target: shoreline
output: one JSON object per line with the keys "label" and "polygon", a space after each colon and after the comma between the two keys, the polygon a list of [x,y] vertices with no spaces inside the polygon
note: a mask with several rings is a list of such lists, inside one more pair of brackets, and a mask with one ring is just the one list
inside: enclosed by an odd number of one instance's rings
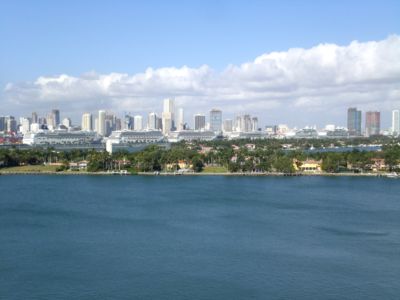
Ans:
{"label": "shoreline", "polygon": [[0,171],[0,175],[47,175],[88,176],[224,176],[247,177],[300,177],[304,176],[309,177],[314,177],[318,176],[325,177],[386,177],[391,173],[378,173],[380,174],[372,173],[295,173],[291,174],[277,173],[230,173],[207,173],[203,172],[199,173],[163,173],[145,172],[141,172],[133,174],[124,174],[105,172],[92,172],[80,171],[76,172],[72,171],[62,171],[58,172],[50,171]]}

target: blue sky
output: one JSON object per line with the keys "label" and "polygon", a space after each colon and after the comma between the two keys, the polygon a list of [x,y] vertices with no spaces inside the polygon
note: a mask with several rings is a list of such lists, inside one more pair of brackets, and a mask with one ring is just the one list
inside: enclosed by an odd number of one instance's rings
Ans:
{"label": "blue sky", "polygon": [[32,81],[41,76],[51,76],[62,74],[78,76],[91,70],[104,75],[112,72],[132,74],[143,72],[147,68],[175,67],[179,68],[185,65],[194,68],[207,64],[215,71],[222,71],[230,64],[237,65],[254,60],[257,56],[274,51],[285,51],[291,48],[310,48],[322,43],[332,43],[338,45],[346,45],[355,40],[362,42],[383,40],[391,34],[400,34],[400,1],[215,1],[43,1],[2,0],[0,12],[0,84]]}

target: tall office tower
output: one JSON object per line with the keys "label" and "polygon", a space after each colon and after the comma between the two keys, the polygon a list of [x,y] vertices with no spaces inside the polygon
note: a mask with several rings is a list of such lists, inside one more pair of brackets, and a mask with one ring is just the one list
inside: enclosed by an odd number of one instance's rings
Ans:
{"label": "tall office tower", "polygon": [[223,131],[226,132],[232,132],[233,128],[233,120],[229,119],[225,119],[227,120],[224,120],[223,125]]}
{"label": "tall office tower", "polygon": [[70,118],[64,118],[62,122],[62,126],[63,125],[68,128],[70,128],[72,126],[72,122]]}
{"label": "tall office tower", "polygon": [[251,120],[251,131],[256,132],[254,131],[258,131],[258,119],[257,117],[253,117]]}
{"label": "tall office tower", "polygon": [[134,116],[134,130],[137,131],[142,131],[143,129],[143,117],[141,115],[138,115]]}
{"label": "tall office tower", "polygon": [[106,111],[104,110],[99,110],[98,114],[98,118],[97,131],[100,135],[105,136],[106,134]]}
{"label": "tall office tower", "polygon": [[157,122],[157,114],[154,112],[150,113],[149,112],[148,117],[147,128],[150,130],[154,130],[159,129],[157,125],[158,125]]}
{"label": "tall office tower", "polygon": [[32,118],[31,119],[32,123],[38,123],[38,114],[36,112],[32,112]]}
{"label": "tall office tower", "polygon": [[370,112],[366,112],[366,117],[365,130],[366,136],[380,135],[380,112],[374,111],[368,111]]}
{"label": "tall office tower", "polygon": [[206,123],[206,119],[205,115],[197,114],[194,117],[194,129],[196,130],[200,130],[205,129]]}
{"label": "tall office tower", "polygon": [[47,114],[46,123],[49,129],[54,129],[56,128],[56,124],[54,116],[52,113]]}
{"label": "tall office tower", "polygon": [[123,129],[128,130],[133,130],[134,128],[134,118],[128,114],[127,113],[124,117],[124,122]]}
{"label": "tall office tower", "polygon": [[173,126],[172,118],[172,114],[169,112],[163,112],[162,115],[162,128],[163,134],[167,135],[170,133]]}
{"label": "tall office tower", "polygon": [[91,113],[84,113],[82,116],[82,122],[81,127],[82,131],[93,131],[93,117]]}
{"label": "tall office tower", "polygon": [[60,125],[60,111],[57,109],[53,109],[51,113],[53,116],[54,121],[55,125],[53,126],[58,127],[56,126]]}
{"label": "tall office tower", "polygon": [[361,130],[362,116],[361,111],[356,108],[350,108],[348,109],[347,118],[347,125],[348,131],[350,136],[360,136],[361,134]]}
{"label": "tall office tower", "polygon": [[393,110],[392,113],[392,134],[397,136],[398,135],[400,134],[400,125],[399,110]]}
{"label": "tall office tower", "polygon": [[5,118],[6,126],[5,131],[10,132],[17,132],[17,122],[13,116],[6,116]]}
{"label": "tall office tower", "polygon": [[216,132],[220,132],[222,128],[222,111],[217,109],[212,109],[210,112],[210,130]]}
{"label": "tall office tower", "polygon": [[0,132],[3,131],[5,131],[6,127],[6,121],[4,116],[0,116]]}
{"label": "tall office tower", "polygon": [[44,117],[40,117],[39,116],[38,121],[37,123],[41,125],[47,124],[47,119]]}
{"label": "tall office tower", "polygon": [[177,117],[176,128],[179,132],[180,131],[184,130],[185,123],[184,120],[184,112],[183,108],[179,108],[178,111]]}
{"label": "tall office tower", "polygon": [[[171,119],[166,121],[168,122],[170,121],[170,127],[169,131],[175,129],[175,103],[174,99],[168,98],[166,99],[164,99],[163,108],[163,113],[167,113],[165,114],[165,118],[169,119]],[[165,131],[165,126],[163,126],[163,127]],[[164,115],[163,117],[164,119]]]}
{"label": "tall office tower", "polygon": [[246,114],[245,115],[241,115],[236,117],[235,121],[235,131],[242,132],[251,132],[252,130],[252,120],[250,115]]}
{"label": "tall office tower", "polygon": [[157,120],[156,123],[156,129],[158,130],[162,130],[163,128],[162,123],[162,119],[161,117],[157,117],[156,120]]}
{"label": "tall office tower", "polygon": [[120,131],[122,128],[122,122],[120,118],[116,118],[115,121],[115,130]]}
{"label": "tall office tower", "polygon": [[20,126],[19,131],[23,134],[24,134],[30,131],[30,128],[31,122],[29,118],[20,118]]}

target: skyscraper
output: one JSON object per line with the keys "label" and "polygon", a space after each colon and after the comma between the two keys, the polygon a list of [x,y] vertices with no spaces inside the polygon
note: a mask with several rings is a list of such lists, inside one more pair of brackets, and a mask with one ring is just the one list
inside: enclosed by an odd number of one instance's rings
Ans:
{"label": "skyscraper", "polygon": [[82,116],[82,131],[93,131],[93,117],[91,113],[84,113]]}
{"label": "skyscraper", "polygon": [[36,112],[32,112],[32,121],[31,119],[32,123],[38,123],[38,116]]}
{"label": "skyscraper", "polygon": [[56,128],[59,124],[60,126],[60,111],[57,109],[53,109],[51,113],[53,117],[54,123],[54,125]]}
{"label": "skyscraper", "polygon": [[106,134],[106,121],[105,123],[106,117],[106,111],[102,110],[99,110],[98,115],[98,120],[97,129],[99,134],[103,136],[107,135]]}
{"label": "skyscraper", "polygon": [[210,112],[210,130],[216,132],[220,132],[222,127],[222,111],[217,109],[212,109]]}
{"label": "skyscraper", "polygon": [[252,117],[251,122],[251,131],[256,132],[254,131],[258,131],[258,118],[256,117]]}
{"label": "skyscraper", "polygon": [[233,121],[230,119],[226,119],[225,121],[224,119],[223,126],[223,131],[228,132],[232,132],[233,128]]}
{"label": "skyscraper", "polygon": [[143,129],[143,117],[141,115],[138,115],[134,116],[134,130],[137,131],[142,131]]}
{"label": "skyscraper", "polygon": [[62,122],[62,126],[63,125],[68,128],[70,128],[72,126],[72,122],[70,118],[64,118]]}
{"label": "skyscraper", "polygon": [[157,125],[158,125],[157,122],[157,114],[153,112],[148,114],[148,121],[147,128],[150,130],[154,130],[159,129]]}
{"label": "skyscraper", "polygon": [[123,129],[128,130],[133,130],[134,126],[134,118],[128,114],[125,114],[124,121]]}
{"label": "skyscraper", "polygon": [[183,108],[179,108],[178,111],[177,117],[176,128],[179,132],[180,131],[184,130],[184,124],[185,126],[184,117],[184,112]]}
{"label": "skyscraper", "polygon": [[205,128],[206,123],[206,119],[205,115],[197,114],[194,117],[194,122],[195,124],[194,129],[197,130],[201,130]]}
{"label": "skyscraper", "polygon": [[174,99],[166,98],[168,99],[164,99],[163,111],[162,115],[163,131],[164,134],[168,134],[170,131],[174,129],[175,125],[175,110]]}
{"label": "skyscraper", "polygon": [[361,134],[361,130],[362,116],[361,111],[356,108],[350,108],[348,109],[347,118],[347,125],[348,131],[350,136],[360,136]]}
{"label": "skyscraper", "polygon": [[392,113],[392,134],[395,135],[399,135],[400,133],[400,125],[399,110],[393,110]]}
{"label": "skyscraper", "polygon": [[380,112],[374,111],[368,111],[370,112],[366,112],[366,117],[365,130],[366,136],[380,135]]}

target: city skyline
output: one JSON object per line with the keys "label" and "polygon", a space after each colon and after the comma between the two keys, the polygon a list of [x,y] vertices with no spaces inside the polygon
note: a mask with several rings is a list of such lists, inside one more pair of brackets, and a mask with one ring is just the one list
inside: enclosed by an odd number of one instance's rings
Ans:
{"label": "city skyline", "polygon": [[[151,3],[120,3],[112,5],[108,2],[95,2],[55,4],[45,1],[35,5],[26,1],[5,2],[0,29],[7,42],[0,51],[5,59],[0,62],[0,114],[28,114],[33,110],[43,111],[50,107],[58,107],[77,123],[83,111],[112,110],[118,114],[128,111],[143,115],[149,111],[160,111],[159,104],[164,98],[175,98],[177,107],[184,107],[187,115],[207,112],[212,106],[223,110],[225,115],[233,118],[235,113],[258,114],[260,124],[288,122],[290,126],[318,125],[322,126],[326,123],[347,124],[342,111],[355,105],[364,111],[380,111],[382,115],[382,127],[389,127],[391,111],[400,107],[400,28],[396,17],[400,12],[396,1],[385,1],[385,5],[368,1],[337,2],[320,4],[310,1],[295,3],[288,1],[279,2],[255,1],[251,3],[222,1],[182,3],[178,1]],[[170,16],[168,22],[164,22],[166,15]]]}

